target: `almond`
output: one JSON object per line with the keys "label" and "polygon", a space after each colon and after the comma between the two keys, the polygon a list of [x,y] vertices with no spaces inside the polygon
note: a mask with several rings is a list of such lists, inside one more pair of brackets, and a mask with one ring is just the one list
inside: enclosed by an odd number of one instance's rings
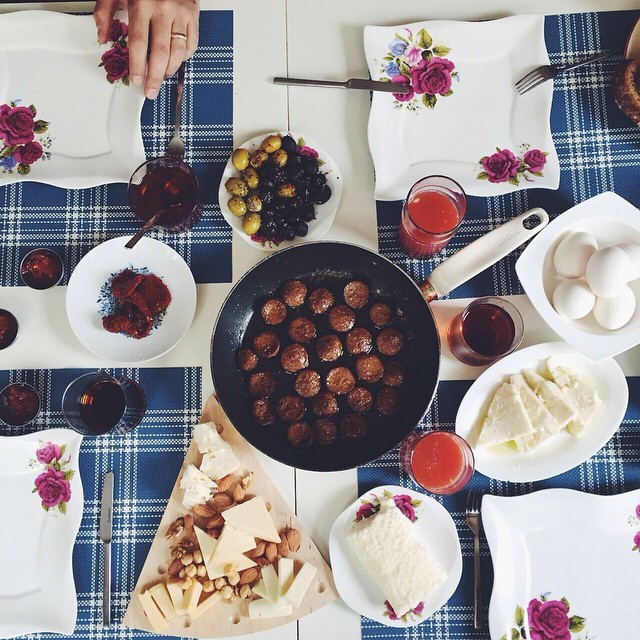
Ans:
{"label": "almond", "polygon": [[277,544],[278,554],[283,557],[288,557],[290,550],[287,537],[285,533],[281,533],[280,536],[280,543]]}
{"label": "almond", "polygon": [[[221,508],[229,507],[235,502],[231,497],[224,493],[217,493],[213,496],[212,500],[215,506],[220,509]],[[186,524],[185,527],[186,530]]]}
{"label": "almond", "polygon": [[219,492],[224,492],[230,489],[234,482],[234,474],[230,473],[220,479],[217,483]]}
{"label": "almond", "polygon": [[278,555],[278,551],[277,544],[273,542],[269,542],[266,546],[264,556],[270,564],[276,559]]}
{"label": "almond", "polygon": [[180,558],[175,558],[171,563],[168,568],[167,573],[170,577],[176,577],[183,568],[183,565]]}
{"label": "almond", "polygon": [[188,538],[192,538],[194,535],[194,522],[192,514],[186,514],[184,517],[184,537]]}
{"label": "almond", "polygon": [[236,483],[236,484],[233,489],[232,494],[233,499],[237,502],[241,502],[244,500],[245,496],[245,492],[240,483]]}
{"label": "almond", "polygon": [[289,529],[286,534],[288,545],[291,552],[296,552],[299,548],[301,543],[301,539],[300,532],[296,529]]}
{"label": "almond", "polygon": [[196,504],[193,508],[193,512],[197,515],[203,517],[210,518],[215,515],[216,512],[214,508],[208,505],[204,504]]}
{"label": "almond", "polygon": [[254,558],[254,561],[260,566],[266,566],[270,564],[270,562],[263,556],[259,557]]}
{"label": "almond", "polygon": [[220,532],[221,532],[219,528],[210,528],[208,529],[207,530],[207,534],[212,537],[216,539],[220,536]]}
{"label": "almond", "polygon": [[222,527],[224,524],[224,519],[221,514],[217,514],[212,517],[207,521],[206,526],[207,529],[211,528]]}
{"label": "almond", "polygon": [[257,580],[259,574],[259,570],[255,567],[250,567],[240,573],[240,577],[239,584],[242,585],[247,585],[252,583]]}
{"label": "almond", "polygon": [[250,558],[254,559],[261,556],[265,553],[266,545],[266,541],[259,541],[254,549],[249,551],[245,552],[245,555]]}

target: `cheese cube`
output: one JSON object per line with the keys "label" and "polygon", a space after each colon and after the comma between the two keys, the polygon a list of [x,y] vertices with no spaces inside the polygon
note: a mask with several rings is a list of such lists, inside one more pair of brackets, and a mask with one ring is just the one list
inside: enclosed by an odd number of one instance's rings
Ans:
{"label": "cheese cube", "polygon": [[267,597],[272,603],[276,604],[280,598],[278,577],[273,566],[270,564],[262,567],[261,572],[262,578],[267,593]]}
{"label": "cheese cube", "polygon": [[164,617],[169,621],[175,614],[175,609],[166,585],[163,581],[149,588],[149,591],[153,599],[160,609]]}
{"label": "cheese cube", "polygon": [[194,439],[198,448],[198,451],[203,454],[209,451],[216,452],[223,450],[228,444],[220,435],[217,430],[215,423],[211,422],[197,424],[194,428]]}
{"label": "cheese cube", "polygon": [[305,562],[297,574],[288,590],[283,594],[283,598],[295,607],[299,607],[317,571],[316,567],[309,562]]}
{"label": "cheese cube", "polygon": [[182,500],[184,508],[191,508],[197,504],[201,504],[207,501],[211,494],[211,490],[216,488],[217,484],[195,466],[191,464],[186,468],[180,481],[179,487],[185,492]]}
{"label": "cheese cube", "polygon": [[280,602],[279,604],[275,605],[267,599],[258,599],[250,602],[248,606],[249,619],[258,619],[288,616],[292,614],[292,608],[291,604]]}
{"label": "cheese cube", "polygon": [[145,591],[145,592],[137,594],[143,608],[144,612],[148,619],[153,629],[157,632],[162,632],[167,625],[167,621],[153,599],[149,591]]}
{"label": "cheese cube", "polygon": [[281,557],[278,561],[278,572],[279,596],[282,596],[286,593],[294,579],[294,562],[292,558],[288,558]]}
{"label": "cheese cube", "polygon": [[280,543],[280,536],[273,522],[262,497],[257,496],[249,500],[226,510],[221,514],[227,524],[231,524],[237,529],[258,538],[272,542]]}
{"label": "cheese cube", "polygon": [[200,466],[200,470],[212,479],[217,480],[238,469],[239,462],[232,449],[227,444],[226,448],[216,452],[209,451],[204,453]]}

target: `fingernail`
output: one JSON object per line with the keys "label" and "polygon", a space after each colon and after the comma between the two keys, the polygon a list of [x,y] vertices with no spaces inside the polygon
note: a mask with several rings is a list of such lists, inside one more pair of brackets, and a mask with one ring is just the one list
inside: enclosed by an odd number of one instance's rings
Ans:
{"label": "fingernail", "polygon": [[133,75],[131,79],[133,84],[136,85],[141,85],[142,81],[142,77],[137,75]]}
{"label": "fingernail", "polygon": [[156,98],[158,94],[158,89],[153,87],[151,87],[147,89],[146,94],[145,94],[148,99],[152,100]]}

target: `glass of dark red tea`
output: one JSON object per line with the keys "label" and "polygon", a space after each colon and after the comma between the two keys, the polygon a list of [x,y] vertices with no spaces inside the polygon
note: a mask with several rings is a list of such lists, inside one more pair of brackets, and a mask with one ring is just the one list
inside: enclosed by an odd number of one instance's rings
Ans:
{"label": "glass of dark red tea", "polygon": [[133,212],[145,223],[158,212],[159,216],[153,226],[175,234],[189,229],[198,221],[201,211],[199,200],[199,187],[197,177],[189,165],[177,159],[164,156],[146,161],[135,170],[130,179],[128,189],[128,200]]}
{"label": "glass of dark red tea", "polygon": [[111,432],[124,434],[135,428],[140,422],[146,410],[146,398],[143,390],[138,383],[126,377],[115,377],[105,372],[95,372],[85,374],[72,381],[65,390],[62,401],[62,410],[64,418],[73,429],[83,435],[96,436]]}
{"label": "glass of dark red tea", "polygon": [[18,333],[18,323],[16,317],[9,311],[4,309],[0,309],[0,350],[7,348],[15,341]]}
{"label": "glass of dark red tea", "polygon": [[27,253],[22,260],[20,266],[20,275],[23,281],[28,287],[39,290],[48,289],[58,284],[62,278],[64,271],[63,262],[61,258],[55,251],[45,248],[37,248]]}
{"label": "glass of dark red tea", "polygon": [[15,382],[5,386],[0,392],[0,420],[10,426],[22,426],[31,422],[38,416],[41,406],[41,401],[39,393],[31,384]]}
{"label": "glass of dark red tea", "polygon": [[447,340],[452,354],[459,360],[466,364],[477,366],[489,364],[515,351],[522,342],[524,327],[522,318],[516,307],[506,300],[495,297],[483,297],[475,300],[453,319],[448,329]]}

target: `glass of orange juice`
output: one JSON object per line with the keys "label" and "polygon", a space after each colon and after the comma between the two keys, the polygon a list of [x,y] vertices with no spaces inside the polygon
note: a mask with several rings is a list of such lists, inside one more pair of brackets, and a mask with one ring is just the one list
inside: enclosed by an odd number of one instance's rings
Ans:
{"label": "glass of orange juice", "polygon": [[466,212],[466,199],[464,191],[458,183],[445,176],[434,175],[423,178],[412,186],[403,205],[400,223],[398,227],[398,237],[400,246],[404,253],[415,258],[426,258],[440,251],[446,245],[456,232],[462,221]]}
{"label": "glass of orange juice", "polygon": [[400,448],[400,461],[405,471],[412,479],[417,484],[430,493],[438,495],[447,495],[452,494],[462,489],[472,477],[474,470],[474,457],[470,446],[464,439],[452,432],[440,430],[415,431],[405,438]]}

